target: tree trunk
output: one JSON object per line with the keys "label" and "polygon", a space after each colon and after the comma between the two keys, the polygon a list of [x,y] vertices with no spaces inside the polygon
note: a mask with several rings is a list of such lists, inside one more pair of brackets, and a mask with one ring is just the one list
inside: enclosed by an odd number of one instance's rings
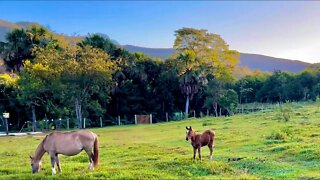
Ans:
{"label": "tree trunk", "polygon": [[35,105],[33,105],[31,106],[32,110],[32,131],[35,132],[36,132],[36,118],[35,109]]}
{"label": "tree trunk", "polygon": [[77,122],[79,130],[80,129],[82,128],[82,117],[81,104],[79,100],[77,98],[75,101],[75,107]]}
{"label": "tree trunk", "polygon": [[189,104],[189,95],[187,95],[185,109],[185,117],[188,118]]}
{"label": "tree trunk", "polygon": [[215,113],[216,118],[218,115],[217,107],[217,103],[215,103],[217,102],[213,103],[213,106]]}
{"label": "tree trunk", "polygon": [[227,108],[227,111],[229,115],[233,115],[233,111],[229,110],[229,108]]}

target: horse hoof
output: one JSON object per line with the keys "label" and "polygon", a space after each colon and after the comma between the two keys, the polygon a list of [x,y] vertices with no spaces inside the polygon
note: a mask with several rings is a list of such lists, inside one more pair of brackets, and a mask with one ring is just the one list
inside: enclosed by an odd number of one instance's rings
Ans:
{"label": "horse hoof", "polygon": [[52,175],[55,175],[56,173],[56,171],[53,167],[52,171]]}

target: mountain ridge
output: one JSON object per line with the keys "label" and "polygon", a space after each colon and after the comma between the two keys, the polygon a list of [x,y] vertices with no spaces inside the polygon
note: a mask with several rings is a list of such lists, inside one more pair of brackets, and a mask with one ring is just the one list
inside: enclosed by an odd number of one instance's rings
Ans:
{"label": "mountain ridge", "polygon": [[[270,56],[251,53],[240,53],[240,61],[238,65],[241,67],[247,67],[252,70],[257,69],[262,71],[266,71],[271,72],[275,70],[279,70],[293,72],[298,72],[308,67],[310,67],[311,63],[309,63],[297,60],[291,60],[283,58],[278,58]],[[174,48],[156,48],[144,47],[132,45],[119,45],[126,49],[130,52],[141,52],[151,57],[156,58],[166,59],[174,52]],[[39,24],[35,22],[21,21],[14,23],[4,20],[0,20],[0,41],[5,41],[5,37],[6,33],[10,32],[14,28],[25,28],[32,24]],[[56,33],[57,37],[63,38],[69,41],[69,43],[73,45],[80,41],[82,37],[78,37],[69,35],[61,34],[57,34]]]}
{"label": "mountain ridge", "polygon": [[[247,67],[253,70],[254,69],[258,69],[262,71],[267,71],[271,72],[277,70],[287,71],[292,72],[298,72],[310,66],[311,64],[309,63],[297,60],[292,60],[283,58],[279,58],[270,56],[251,53],[240,53],[240,59],[239,66],[242,67]],[[164,59],[168,58],[174,51],[174,48],[149,48],[131,45],[123,45],[122,47],[126,49],[130,52],[141,52],[155,58],[159,58]]]}

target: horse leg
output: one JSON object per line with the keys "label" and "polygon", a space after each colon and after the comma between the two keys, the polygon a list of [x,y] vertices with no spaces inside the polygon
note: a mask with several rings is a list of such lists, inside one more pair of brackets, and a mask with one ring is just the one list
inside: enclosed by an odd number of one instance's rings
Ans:
{"label": "horse leg", "polygon": [[62,172],[59,159],[57,154],[56,156],[56,160],[55,158],[58,169],[59,173],[61,173]]}
{"label": "horse leg", "polygon": [[202,160],[201,155],[201,147],[198,148],[198,153],[200,161]]}
{"label": "horse leg", "polygon": [[196,148],[193,148],[194,152],[193,159],[194,161],[196,157]]}
{"label": "horse leg", "polygon": [[210,160],[212,160],[213,147],[212,144],[209,144],[208,146],[210,150]]}
{"label": "horse leg", "polygon": [[55,155],[56,157],[55,153],[51,153],[53,152],[49,153],[50,155],[52,170],[52,175],[56,174],[55,165],[56,158]]}
{"label": "horse leg", "polygon": [[88,155],[89,160],[90,164],[89,162],[89,167],[87,167],[91,170],[94,170],[93,161],[93,154],[91,150],[91,148],[86,148],[84,149]]}

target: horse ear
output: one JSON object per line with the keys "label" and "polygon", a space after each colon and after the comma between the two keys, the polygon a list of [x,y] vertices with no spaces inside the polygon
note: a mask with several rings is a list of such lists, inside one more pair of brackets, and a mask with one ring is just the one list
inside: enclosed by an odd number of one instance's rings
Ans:
{"label": "horse ear", "polygon": [[189,130],[192,130],[192,127],[190,125]]}
{"label": "horse ear", "polygon": [[189,129],[186,125],[186,129],[189,130]]}

